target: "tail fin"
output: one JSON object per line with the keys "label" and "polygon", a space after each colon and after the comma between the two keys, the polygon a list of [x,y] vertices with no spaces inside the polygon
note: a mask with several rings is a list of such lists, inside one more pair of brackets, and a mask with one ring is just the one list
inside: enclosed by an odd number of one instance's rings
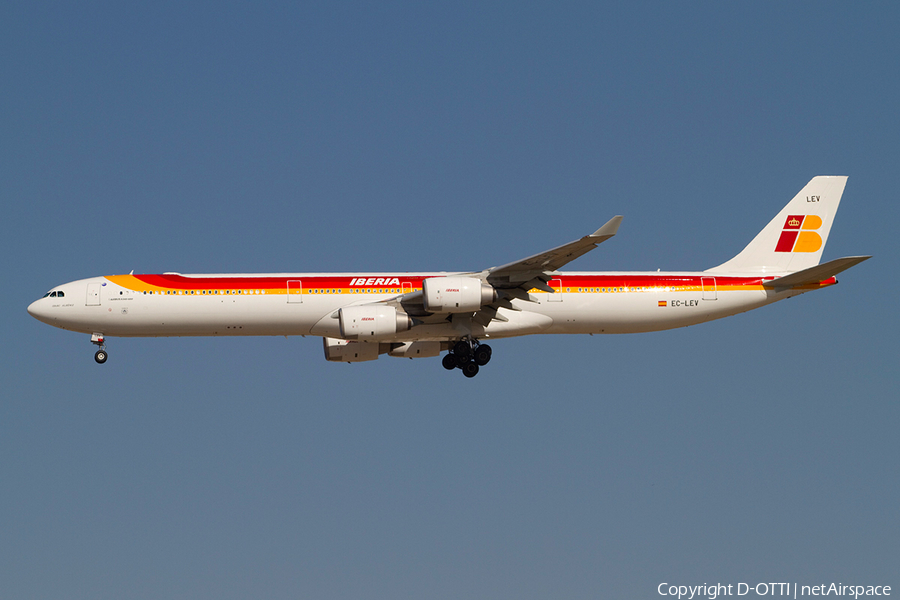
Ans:
{"label": "tail fin", "polygon": [[818,265],[847,180],[847,176],[817,176],[812,179],[752,241],[734,258],[707,271],[719,273],[783,273],[799,271]]}

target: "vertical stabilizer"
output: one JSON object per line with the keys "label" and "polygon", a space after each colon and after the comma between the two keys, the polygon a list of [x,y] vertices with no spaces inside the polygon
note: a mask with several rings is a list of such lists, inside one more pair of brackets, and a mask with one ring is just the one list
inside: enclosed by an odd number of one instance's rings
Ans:
{"label": "vertical stabilizer", "polygon": [[722,273],[787,273],[809,268],[818,265],[847,180],[847,176],[818,176],[813,178],[739,254],[730,260],[707,271]]}

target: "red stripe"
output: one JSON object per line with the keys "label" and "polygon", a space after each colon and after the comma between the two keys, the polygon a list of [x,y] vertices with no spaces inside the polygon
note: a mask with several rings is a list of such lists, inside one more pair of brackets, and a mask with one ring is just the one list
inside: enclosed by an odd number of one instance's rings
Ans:
{"label": "red stripe", "polygon": [[[348,276],[288,276],[187,277],[180,275],[143,274],[133,276],[146,284],[171,289],[286,289],[288,281],[301,281],[304,288],[325,288],[396,289],[406,285],[421,289],[423,276],[386,275],[378,278],[389,280],[399,279],[400,284],[350,285],[356,279],[373,279],[367,274]],[[701,276],[685,276],[656,274],[636,275],[611,274],[607,275],[563,275],[550,281],[551,287],[558,287],[560,280],[563,288],[674,287],[701,287]],[[715,276],[718,286],[759,286],[763,280],[759,277]],[[797,232],[786,232],[795,236]]]}

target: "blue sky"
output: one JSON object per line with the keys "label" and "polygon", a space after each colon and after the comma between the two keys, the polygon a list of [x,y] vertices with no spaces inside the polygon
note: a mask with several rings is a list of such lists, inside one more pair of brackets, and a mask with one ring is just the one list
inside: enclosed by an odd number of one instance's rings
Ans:
{"label": "blue sky", "polygon": [[[62,4],[11,2],[0,7],[0,167],[3,207],[0,235],[7,290],[0,319],[7,339],[0,363],[0,577],[4,596],[74,598],[657,598],[656,585],[779,581],[900,586],[898,406],[896,180],[900,158],[899,10],[893,3],[615,4],[228,3]],[[617,237],[570,266],[580,270],[707,269],[735,255],[812,176],[830,174],[850,177],[823,259],[870,253],[874,258],[840,276],[840,285],[737,317],[682,330],[634,336],[532,337],[496,342],[492,363],[473,381],[443,370],[437,360],[326,364],[318,339],[111,339],[109,363],[96,366],[88,337],[43,326],[25,313],[26,305],[56,284],[94,275],[134,272],[418,271],[479,269],[515,260],[590,233],[614,214],[626,215]]]}

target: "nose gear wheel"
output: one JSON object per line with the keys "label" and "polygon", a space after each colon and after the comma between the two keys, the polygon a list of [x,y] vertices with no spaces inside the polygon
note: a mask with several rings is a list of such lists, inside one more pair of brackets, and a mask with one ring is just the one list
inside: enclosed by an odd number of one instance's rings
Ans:
{"label": "nose gear wheel", "polygon": [[105,338],[102,334],[94,333],[91,337],[91,342],[100,348],[95,352],[94,359],[98,364],[102,364],[106,362],[108,358],[108,353],[105,347]]}

